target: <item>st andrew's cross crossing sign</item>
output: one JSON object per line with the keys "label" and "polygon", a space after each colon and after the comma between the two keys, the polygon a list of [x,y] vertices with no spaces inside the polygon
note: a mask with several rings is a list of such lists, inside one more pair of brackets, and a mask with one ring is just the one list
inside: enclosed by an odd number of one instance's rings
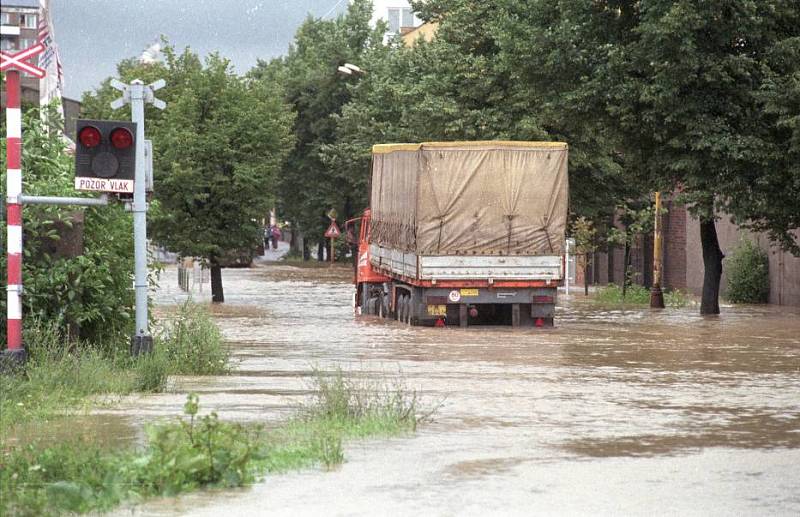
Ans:
{"label": "st andrew's cross crossing sign", "polygon": [[45,48],[40,42],[33,46],[15,53],[5,52],[0,52],[0,71],[19,70],[17,71],[26,72],[40,79],[47,75],[44,70],[36,66],[25,62],[27,60],[43,52]]}
{"label": "st andrew's cross crossing sign", "polygon": [[331,223],[325,233],[324,237],[332,239],[337,238],[342,234],[334,219]]}

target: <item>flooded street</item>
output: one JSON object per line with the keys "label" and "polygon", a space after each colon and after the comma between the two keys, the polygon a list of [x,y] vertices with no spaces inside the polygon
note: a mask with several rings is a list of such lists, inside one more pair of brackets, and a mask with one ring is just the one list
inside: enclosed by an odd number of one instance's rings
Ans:
{"label": "flooded street", "polygon": [[[267,422],[287,418],[308,396],[311,370],[335,368],[381,377],[401,375],[435,413],[413,436],[347,443],[345,464],[335,471],[311,470],[276,476],[243,490],[198,492],[175,499],[160,499],[118,512],[122,515],[510,515],[553,514],[800,515],[800,310],[771,307],[724,308],[721,317],[702,318],[695,309],[607,311],[575,295],[560,300],[555,329],[470,328],[419,328],[352,314],[351,269],[298,268],[277,264],[223,272],[226,304],[211,308],[237,360],[235,373],[226,377],[176,379],[169,393],[123,399],[120,405],[98,410],[92,419],[134,440],[141,440],[141,424],[151,418],[179,415],[187,392],[198,392],[203,411],[216,410],[222,418]],[[173,269],[166,270],[155,302],[162,307],[182,301]],[[208,285],[194,298],[208,299]]]}

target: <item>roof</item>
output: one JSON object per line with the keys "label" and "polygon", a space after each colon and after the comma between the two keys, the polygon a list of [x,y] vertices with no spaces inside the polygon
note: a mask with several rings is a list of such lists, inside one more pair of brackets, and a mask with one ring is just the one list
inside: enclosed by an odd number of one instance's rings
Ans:
{"label": "roof", "polygon": [[37,9],[40,7],[39,0],[3,0],[2,5],[3,8],[17,8],[21,7],[26,8],[32,8]]}
{"label": "roof", "polygon": [[405,143],[377,144],[373,146],[372,152],[376,154],[383,154],[398,151],[416,151],[422,148],[451,148],[453,147],[462,148],[466,147],[480,149],[505,148],[530,148],[547,149],[566,150],[568,147],[566,143],[560,142],[520,141],[493,141],[462,141],[440,142]]}

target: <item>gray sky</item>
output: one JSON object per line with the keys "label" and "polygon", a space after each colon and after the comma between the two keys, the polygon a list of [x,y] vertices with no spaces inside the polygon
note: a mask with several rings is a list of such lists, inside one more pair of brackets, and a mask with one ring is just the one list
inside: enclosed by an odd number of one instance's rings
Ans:
{"label": "gray sky", "polygon": [[347,8],[347,0],[51,0],[56,40],[59,45],[64,74],[66,97],[79,99],[84,91],[94,88],[103,79],[114,74],[116,65],[122,59],[138,55],[163,33],[178,49],[188,46],[203,55],[216,50],[231,60],[237,71],[242,72],[253,66],[258,58],[266,59],[283,54],[292,40],[296,29],[309,13],[317,17],[330,13],[330,17]]}

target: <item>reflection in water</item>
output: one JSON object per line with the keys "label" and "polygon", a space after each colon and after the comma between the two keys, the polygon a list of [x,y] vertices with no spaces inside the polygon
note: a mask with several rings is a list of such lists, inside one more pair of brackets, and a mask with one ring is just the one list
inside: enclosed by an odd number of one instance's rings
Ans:
{"label": "reflection in water", "polygon": [[[310,471],[269,478],[267,482],[244,491],[199,493],[174,500],[154,501],[133,511],[141,514],[260,515],[268,504],[278,514],[521,514],[649,514],[800,514],[800,311],[765,307],[726,308],[720,317],[700,318],[695,308],[670,310],[600,308],[576,296],[561,300],[555,329],[472,328],[413,328],[369,317],[352,316],[350,268],[300,268],[271,265],[224,272],[226,304],[212,309],[240,362],[237,372],[225,377],[177,379],[174,393],[135,398],[104,414],[132,415],[140,422],[152,417],[180,413],[185,391],[200,391],[202,406],[225,418],[272,422],[284,418],[309,397],[308,378],[313,367],[328,369],[336,365],[370,375],[401,372],[432,406],[441,403],[433,421],[412,437],[354,443],[347,450],[348,462],[337,472]],[[167,280],[156,299],[163,307],[184,298]]]}

